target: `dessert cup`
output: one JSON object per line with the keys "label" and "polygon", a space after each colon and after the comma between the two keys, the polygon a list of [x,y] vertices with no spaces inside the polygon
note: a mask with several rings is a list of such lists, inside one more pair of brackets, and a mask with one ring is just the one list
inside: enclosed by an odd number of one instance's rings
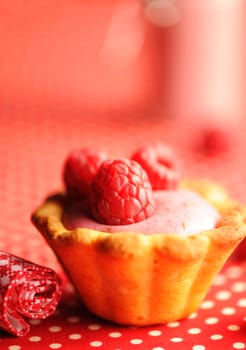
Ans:
{"label": "dessert cup", "polygon": [[221,216],[216,228],[192,235],[184,236],[174,233],[145,235],[140,232],[127,232],[107,233],[81,227],[73,230],[67,229],[63,223],[63,215],[67,205],[66,194],[61,192],[49,197],[32,215],[32,221],[54,251],[59,260],[85,305],[92,313],[104,319],[123,325],[141,326],[166,323],[182,319],[196,311],[207,293],[214,279],[227,260],[246,235],[246,210],[244,206],[230,198],[222,188],[213,182],[205,180],[185,180],[180,183],[180,187],[190,189],[197,192],[210,203],[217,208]]}

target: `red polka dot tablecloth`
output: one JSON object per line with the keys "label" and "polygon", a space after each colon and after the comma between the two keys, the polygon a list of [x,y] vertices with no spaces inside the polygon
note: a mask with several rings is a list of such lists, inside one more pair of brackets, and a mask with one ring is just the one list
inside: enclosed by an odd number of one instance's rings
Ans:
{"label": "red polka dot tablecloth", "polygon": [[61,169],[64,158],[70,149],[80,145],[100,147],[113,156],[128,156],[139,144],[155,139],[171,144],[182,158],[185,171],[188,175],[208,176],[227,187],[232,195],[241,200],[246,199],[245,176],[246,142],[244,138],[246,126],[238,126],[237,135],[229,153],[211,157],[201,154],[196,147],[196,141],[199,131],[195,125],[185,124],[165,120],[162,116],[150,117],[137,114],[133,116],[98,117],[86,115],[78,109],[33,107],[24,106],[16,108],[6,106],[1,109],[0,123],[0,191],[1,195],[0,206],[0,235],[1,249],[10,253],[55,270],[63,278],[63,293],[62,298],[54,314],[45,319],[26,319],[31,329],[25,337],[16,337],[0,330],[0,350],[52,349],[105,350],[133,350],[137,349],[156,350],[172,350],[246,349],[246,262],[230,260],[216,278],[211,289],[197,312],[193,314],[187,319],[167,324],[140,328],[118,326],[100,319],[90,314],[79,300],[51,250],[31,223],[30,218],[31,212],[42,202],[46,195],[61,187]]}

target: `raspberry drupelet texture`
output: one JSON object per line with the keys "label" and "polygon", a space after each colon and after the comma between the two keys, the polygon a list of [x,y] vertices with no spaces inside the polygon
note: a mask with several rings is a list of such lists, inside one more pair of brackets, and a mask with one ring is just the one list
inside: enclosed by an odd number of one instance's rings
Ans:
{"label": "raspberry drupelet texture", "polygon": [[141,221],[151,216],[155,207],[155,203],[153,197],[152,188],[146,173],[138,163],[132,160],[122,158],[118,159],[110,159],[105,161],[100,167],[96,175],[92,184],[90,200],[91,212],[93,216],[98,222],[109,225],[122,225],[129,224]]}
{"label": "raspberry drupelet texture", "polygon": [[91,188],[91,184],[96,173],[99,167],[103,161],[107,159],[107,155],[103,152],[100,152],[93,149],[87,148],[78,148],[70,152],[65,161],[64,166],[63,174],[63,178],[67,191],[69,195],[74,197],[83,196],[87,196]]}
{"label": "raspberry drupelet texture", "polygon": [[134,153],[131,158],[140,164],[147,173],[152,186],[153,190],[167,190],[176,188],[180,178],[180,175],[176,159],[171,148],[165,144],[159,143],[155,143],[155,144],[143,146]]}

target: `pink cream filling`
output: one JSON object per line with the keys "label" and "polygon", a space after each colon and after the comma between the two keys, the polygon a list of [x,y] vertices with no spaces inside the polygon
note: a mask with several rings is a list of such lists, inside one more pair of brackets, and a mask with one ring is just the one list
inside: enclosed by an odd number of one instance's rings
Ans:
{"label": "pink cream filling", "polygon": [[155,191],[154,195],[156,203],[156,208],[152,216],[143,221],[128,225],[107,225],[101,224],[92,219],[88,213],[88,207],[85,201],[72,204],[65,212],[63,220],[64,225],[69,229],[82,228],[94,229],[94,230],[112,233],[117,232],[140,232],[147,235],[157,233],[174,233],[187,236],[211,229],[215,227],[220,217],[218,211],[200,196],[196,193],[189,190],[171,190],[167,191]]}

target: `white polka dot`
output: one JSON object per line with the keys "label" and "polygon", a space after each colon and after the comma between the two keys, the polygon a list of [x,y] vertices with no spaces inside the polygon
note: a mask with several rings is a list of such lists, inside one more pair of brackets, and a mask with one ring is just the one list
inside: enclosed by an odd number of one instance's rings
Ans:
{"label": "white polka dot", "polygon": [[238,293],[245,292],[246,290],[246,283],[241,281],[237,282],[235,282],[232,286],[231,288],[233,292]]}
{"label": "white polka dot", "polygon": [[53,343],[48,346],[52,349],[59,349],[63,346],[59,343]]}
{"label": "white polka dot", "polygon": [[167,326],[171,328],[175,328],[180,326],[180,322],[176,321],[177,322],[171,322],[167,323]]}
{"label": "white polka dot", "polygon": [[204,345],[194,345],[192,348],[192,350],[205,350],[206,349]]}
{"label": "white polka dot", "polygon": [[245,349],[246,345],[244,343],[240,342],[237,342],[233,344],[233,348],[236,349]]}
{"label": "white polka dot", "polygon": [[194,312],[188,316],[188,319],[195,319],[198,315],[198,313],[196,312]]}
{"label": "white polka dot", "polygon": [[236,313],[236,312],[235,308],[231,307],[227,307],[223,308],[221,312],[222,312],[223,315],[232,315]]}
{"label": "white polka dot", "polygon": [[153,348],[151,349],[153,350],[166,350],[162,347],[155,347]]}
{"label": "white polka dot", "polygon": [[239,278],[242,274],[243,271],[241,267],[239,266],[232,266],[228,268],[227,269],[226,274],[229,278],[234,279]]}
{"label": "white polka dot", "polygon": [[74,288],[71,284],[67,284],[64,289],[66,289],[64,290],[68,293],[74,293],[75,292]]}
{"label": "white polka dot", "polygon": [[82,339],[80,338],[82,337],[81,334],[70,334],[69,337],[69,339],[74,340]]}
{"label": "white polka dot", "polygon": [[240,307],[246,307],[246,298],[245,298],[238,300],[237,305]]}
{"label": "white polka dot", "polygon": [[163,333],[159,330],[151,330],[151,332],[150,330],[148,334],[151,336],[159,336]]}
{"label": "white polka dot", "polygon": [[109,337],[114,338],[118,338],[122,336],[122,333],[118,332],[111,332],[110,334],[109,332]]}
{"label": "white polka dot", "polygon": [[210,300],[205,300],[207,301],[203,301],[200,306],[201,309],[209,309],[213,308],[215,304],[214,301]]}
{"label": "white polka dot", "polygon": [[76,316],[70,316],[72,317],[68,317],[67,321],[70,323],[76,323],[80,322],[80,318]]}
{"label": "white polka dot", "polygon": [[29,338],[29,341],[32,342],[37,342],[41,341],[41,337],[37,336],[33,336]]}
{"label": "white polka dot", "polygon": [[31,319],[28,321],[31,325],[35,326],[33,325],[40,325],[41,324],[41,320],[39,319]]}
{"label": "white polka dot", "polygon": [[90,341],[90,346],[95,347],[99,347],[103,345],[104,344],[100,341],[92,341],[91,343]]}
{"label": "white polka dot", "polygon": [[49,331],[52,332],[57,333],[55,332],[60,332],[61,331],[61,327],[57,326],[51,326],[50,328],[49,326]]}
{"label": "white polka dot", "polygon": [[213,283],[213,285],[220,286],[224,285],[226,282],[226,277],[223,275],[218,275],[215,279]]}
{"label": "white polka dot", "polygon": [[21,346],[17,345],[11,345],[7,348],[10,350],[20,350],[21,348]]}
{"label": "white polka dot", "polygon": [[178,343],[183,341],[183,338],[177,337],[173,337],[175,338],[171,338],[170,340],[175,343]]}
{"label": "white polka dot", "polygon": [[89,326],[88,324],[88,329],[93,330],[99,330],[101,327],[101,325],[97,324],[90,324]]}
{"label": "white polka dot", "polygon": [[210,317],[206,319],[205,318],[205,323],[209,325],[213,325],[219,322],[219,319],[216,317]]}
{"label": "white polka dot", "polygon": [[136,345],[144,343],[143,342],[143,340],[141,339],[134,339],[130,340],[130,343]]}
{"label": "white polka dot", "polygon": [[199,328],[192,328],[188,330],[188,333],[191,334],[200,334],[201,333],[201,329]]}
{"label": "white polka dot", "polygon": [[215,334],[211,336],[210,339],[213,340],[220,340],[224,337],[220,334]]}
{"label": "white polka dot", "polygon": [[231,324],[233,325],[229,325],[227,328],[228,330],[233,331],[237,331],[241,328],[239,327],[241,326],[237,325]]}
{"label": "white polka dot", "polygon": [[231,292],[227,291],[220,291],[215,294],[215,298],[218,300],[229,300],[231,297]]}

